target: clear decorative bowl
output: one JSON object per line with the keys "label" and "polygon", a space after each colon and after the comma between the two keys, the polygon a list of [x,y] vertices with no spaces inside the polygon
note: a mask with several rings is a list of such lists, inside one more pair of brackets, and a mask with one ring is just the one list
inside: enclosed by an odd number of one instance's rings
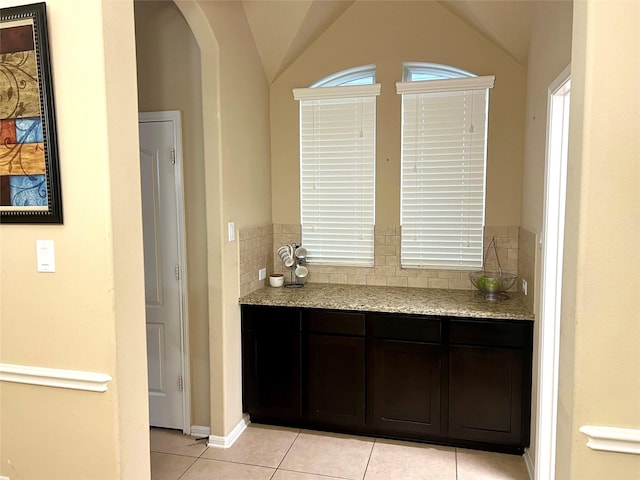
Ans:
{"label": "clear decorative bowl", "polygon": [[514,274],[504,272],[490,271],[479,271],[477,272],[472,272],[469,274],[471,281],[476,288],[483,294],[485,299],[489,301],[496,301],[507,296],[505,292],[507,291],[515,285],[517,276]]}

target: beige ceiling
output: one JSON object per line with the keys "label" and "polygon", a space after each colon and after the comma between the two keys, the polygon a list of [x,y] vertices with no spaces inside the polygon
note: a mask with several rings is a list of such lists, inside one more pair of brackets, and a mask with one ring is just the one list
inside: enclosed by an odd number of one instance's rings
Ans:
{"label": "beige ceiling", "polygon": [[[281,73],[351,5],[354,0],[242,0],[242,4],[259,52],[267,78],[271,82]],[[441,0],[439,3],[498,45],[521,64],[526,65],[533,14],[536,1],[532,0]]]}

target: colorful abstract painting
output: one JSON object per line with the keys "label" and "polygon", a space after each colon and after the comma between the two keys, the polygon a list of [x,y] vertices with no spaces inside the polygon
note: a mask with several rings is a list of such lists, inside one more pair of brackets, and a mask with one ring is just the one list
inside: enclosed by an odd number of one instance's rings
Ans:
{"label": "colorful abstract painting", "polygon": [[0,10],[0,214],[3,223],[62,222],[53,114],[53,104],[47,41],[45,5],[43,3]]}

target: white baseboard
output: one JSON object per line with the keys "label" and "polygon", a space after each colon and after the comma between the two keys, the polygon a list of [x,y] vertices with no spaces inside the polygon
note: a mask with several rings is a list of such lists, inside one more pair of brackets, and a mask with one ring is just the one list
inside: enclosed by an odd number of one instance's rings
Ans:
{"label": "white baseboard", "polygon": [[535,468],[533,460],[531,457],[530,449],[526,447],[523,456],[530,480],[534,480],[535,476]]}
{"label": "white baseboard", "polygon": [[209,437],[210,435],[210,427],[208,426],[192,425],[190,428],[190,436],[197,438],[202,438]]}
{"label": "white baseboard", "polygon": [[103,373],[84,371],[29,366],[23,365],[0,363],[0,381],[61,388],[99,392],[106,392],[111,381],[112,377]]}
{"label": "white baseboard", "polygon": [[213,448],[224,448],[222,449],[230,448],[245,430],[250,422],[248,415],[244,415],[242,419],[239,422],[227,436],[220,436],[210,435],[209,440],[207,446]]}

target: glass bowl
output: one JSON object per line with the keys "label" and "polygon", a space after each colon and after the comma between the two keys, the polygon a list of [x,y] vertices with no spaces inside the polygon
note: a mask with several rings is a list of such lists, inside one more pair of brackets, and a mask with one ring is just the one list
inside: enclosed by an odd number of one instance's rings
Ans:
{"label": "glass bowl", "polygon": [[517,276],[514,274],[504,272],[490,271],[480,271],[476,272],[471,272],[469,275],[472,283],[484,296],[486,300],[491,301],[499,300],[501,296],[505,296],[504,293],[515,285]]}

